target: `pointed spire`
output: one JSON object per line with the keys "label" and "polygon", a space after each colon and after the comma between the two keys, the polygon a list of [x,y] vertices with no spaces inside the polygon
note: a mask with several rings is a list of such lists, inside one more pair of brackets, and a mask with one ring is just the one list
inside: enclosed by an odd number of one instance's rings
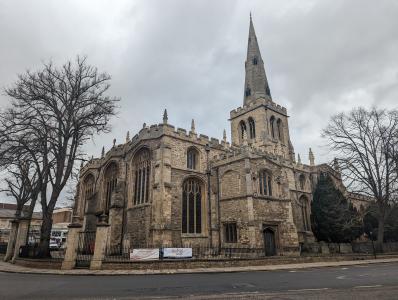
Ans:
{"label": "pointed spire", "polygon": [[127,131],[126,138],[126,142],[127,144],[130,140],[130,135],[129,131]]}
{"label": "pointed spire", "polygon": [[226,143],[227,141],[226,131],[224,128],[223,133],[223,142]]}
{"label": "pointed spire", "polygon": [[163,115],[163,124],[167,124],[168,122],[168,116],[167,109],[165,109]]}
{"label": "pointed spire", "polygon": [[245,64],[245,74],[244,97],[244,105],[248,104],[253,101],[259,98],[267,98],[271,100],[271,96],[269,87],[264,67],[264,64],[262,59],[253,24],[251,15],[250,13],[250,17],[249,36],[248,41],[247,56]]}
{"label": "pointed spire", "polygon": [[194,133],[195,133],[195,123],[194,119],[192,119],[191,124],[191,132]]}
{"label": "pointed spire", "polygon": [[315,158],[311,148],[309,148],[309,156],[310,166],[314,166],[315,164]]}
{"label": "pointed spire", "polygon": [[114,138],[113,141],[113,147],[115,147],[116,143],[116,138]]}
{"label": "pointed spire", "polygon": [[105,150],[103,145],[101,153],[101,157],[102,159],[105,155]]}
{"label": "pointed spire", "polygon": [[301,158],[299,153],[297,159],[297,164],[301,165]]}

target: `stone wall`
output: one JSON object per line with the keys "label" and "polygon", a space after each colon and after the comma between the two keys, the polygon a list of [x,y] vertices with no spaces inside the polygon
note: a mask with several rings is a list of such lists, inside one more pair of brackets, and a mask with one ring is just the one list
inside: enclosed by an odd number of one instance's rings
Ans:
{"label": "stone wall", "polygon": [[130,241],[130,245],[139,245],[144,248],[148,244],[152,244],[150,237],[151,211],[151,204],[144,204],[139,206],[134,207],[127,210],[127,234]]}

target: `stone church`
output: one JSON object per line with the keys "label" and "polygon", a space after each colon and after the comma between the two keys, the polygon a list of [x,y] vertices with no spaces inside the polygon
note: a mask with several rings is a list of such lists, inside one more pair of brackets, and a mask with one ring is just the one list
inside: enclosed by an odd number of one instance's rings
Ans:
{"label": "stone church", "polygon": [[127,134],[125,144],[115,145],[100,158],[94,158],[81,168],[74,212],[75,218],[80,219],[86,232],[95,230],[99,217],[105,215],[110,226],[109,247],[141,247],[165,245],[176,247],[187,245],[203,245],[217,247],[234,247],[245,246],[264,249],[267,255],[285,255],[298,253],[300,245],[314,240],[310,221],[312,193],[320,173],[325,171],[341,184],[341,179],[338,170],[327,165],[315,165],[313,152],[309,149],[309,165],[303,164],[299,156],[296,161],[294,149],[290,139],[287,110],[272,97],[251,17],[249,31],[242,107],[230,111],[231,143],[227,142],[225,131],[222,141],[195,132],[194,121],[189,131],[169,125],[166,110],[161,124],[145,125],[131,140]]}

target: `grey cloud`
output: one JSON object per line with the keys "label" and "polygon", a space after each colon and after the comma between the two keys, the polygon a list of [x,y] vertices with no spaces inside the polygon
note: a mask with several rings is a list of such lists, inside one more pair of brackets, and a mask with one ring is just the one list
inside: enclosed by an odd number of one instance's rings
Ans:
{"label": "grey cloud", "polygon": [[[120,143],[124,140],[127,129],[134,135],[145,122],[149,124],[161,122],[163,108],[168,108],[170,122],[175,126],[189,128],[191,118],[196,119],[197,131],[221,139],[223,127],[228,130],[229,111],[241,105],[243,100],[244,62],[247,43],[250,9],[252,14],[274,100],[288,108],[292,140],[297,152],[305,159],[310,146],[314,147],[317,163],[329,159],[319,134],[332,114],[358,105],[395,107],[398,93],[397,31],[398,25],[398,4],[394,1],[383,0],[375,2],[370,0],[288,1],[159,1],[15,1],[9,0],[0,2],[0,35],[3,41],[0,50],[0,86],[9,85],[15,80],[17,73],[40,66],[41,62],[50,59],[60,63],[79,54],[88,54],[89,62],[113,75],[111,93],[122,98],[119,116],[112,119],[113,129],[112,133],[96,137],[86,147],[89,156],[99,154],[103,144],[109,149],[115,136]],[[0,95],[0,107],[5,107],[9,99]]]}

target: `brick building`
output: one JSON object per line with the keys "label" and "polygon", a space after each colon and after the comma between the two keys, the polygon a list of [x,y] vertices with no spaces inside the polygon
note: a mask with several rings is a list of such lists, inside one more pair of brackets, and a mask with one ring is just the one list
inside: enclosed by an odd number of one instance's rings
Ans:
{"label": "brick building", "polygon": [[75,218],[81,220],[84,230],[95,230],[99,215],[106,215],[110,226],[109,246],[116,247],[124,245],[139,246],[167,244],[174,246],[182,246],[188,243],[193,245],[238,246],[244,245],[263,248],[267,255],[283,255],[297,253],[300,243],[314,241],[310,221],[310,204],[312,200],[312,192],[320,172],[329,172],[341,183],[339,172],[326,165],[315,166],[313,152],[309,150],[310,165],[302,164],[299,155],[296,162],[293,146],[290,139],[287,110],[276,103],[271,94],[252,21],[250,20],[247,55],[245,65],[245,76],[243,106],[230,111],[231,143],[227,142],[225,131],[222,141],[197,133],[193,120],[191,130],[176,128],[168,123],[167,110],[164,114],[162,123],[149,126],[145,125],[131,140],[127,134],[125,144],[115,145],[100,158],[93,159],[81,168],[74,212]]}

